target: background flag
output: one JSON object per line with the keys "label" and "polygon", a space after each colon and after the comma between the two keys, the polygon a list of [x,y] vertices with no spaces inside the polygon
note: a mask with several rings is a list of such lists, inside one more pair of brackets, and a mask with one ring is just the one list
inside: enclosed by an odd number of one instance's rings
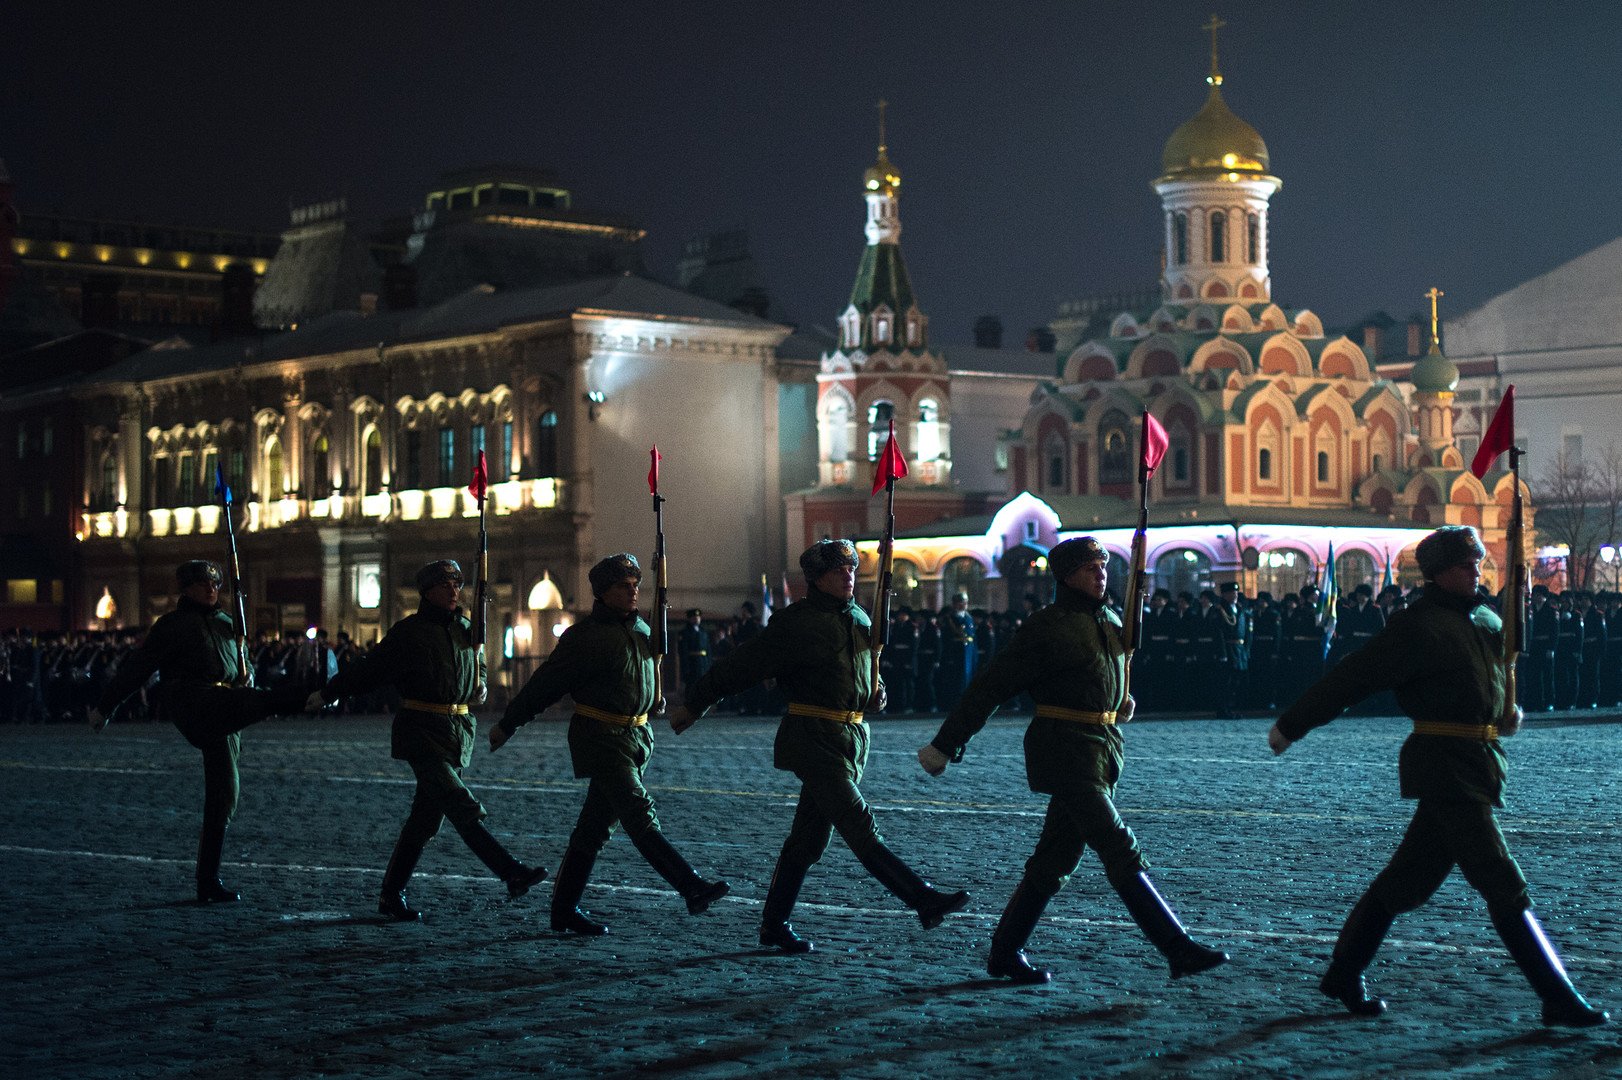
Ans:
{"label": "background flag", "polygon": [[1163,458],[1169,446],[1169,437],[1163,426],[1150,413],[1144,412],[1144,434],[1142,450],[1142,459],[1146,477],[1151,477]]}
{"label": "background flag", "polygon": [[488,491],[488,473],[485,452],[481,449],[478,454],[469,488],[470,492],[475,499],[482,503]]}
{"label": "background flag", "polygon": [[216,475],[215,494],[219,497],[227,504],[231,503],[232,496],[231,489],[225,482],[223,475],[223,471],[220,465],[216,462]]}
{"label": "background flag", "polygon": [[1514,385],[1509,385],[1492,418],[1471,464],[1471,472],[1480,480],[1490,470],[1498,456],[1511,448],[1514,443]]}
{"label": "background flag", "polygon": [[769,621],[773,613],[773,601],[772,592],[768,584],[767,574],[763,573],[762,578],[761,612],[760,611],[761,622],[763,626]]}
{"label": "background flag", "polygon": [[906,464],[894,436],[894,423],[892,418],[889,425],[889,433],[885,447],[879,459],[871,494],[876,494],[885,488],[888,482],[908,475]]}
{"label": "background flag", "polygon": [[1332,621],[1336,619],[1338,608],[1338,587],[1336,580],[1335,554],[1332,541],[1328,548],[1319,608],[1320,613]]}
{"label": "background flag", "polygon": [[648,479],[651,494],[658,495],[659,468],[659,462],[663,459],[655,444],[650,451],[651,464]]}
{"label": "background flag", "polygon": [[782,571],[782,602],[785,607],[793,603],[793,597],[790,579],[787,569]]}

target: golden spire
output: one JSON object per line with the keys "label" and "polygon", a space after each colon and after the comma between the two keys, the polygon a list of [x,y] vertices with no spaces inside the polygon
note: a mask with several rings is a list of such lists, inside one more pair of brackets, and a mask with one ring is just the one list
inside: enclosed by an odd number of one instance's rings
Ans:
{"label": "golden spire", "polygon": [[1423,295],[1430,300],[1431,308],[1431,338],[1430,353],[1440,353],[1439,342],[1439,327],[1438,300],[1446,294],[1444,292],[1433,286]]}
{"label": "golden spire", "polygon": [[885,112],[888,104],[886,100],[881,98],[877,103],[879,118],[878,154],[881,161],[886,158],[887,150],[885,130]]}
{"label": "golden spire", "polygon": [[1216,13],[1213,13],[1209,22],[1201,28],[1211,32],[1211,71],[1207,81],[1213,88],[1220,87],[1223,81],[1219,66],[1218,41],[1218,31],[1227,25],[1225,21],[1221,20]]}
{"label": "golden spire", "polygon": [[864,173],[864,190],[869,194],[881,193],[893,197],[898,191],[901,181],[899,170],[888,160],[885,118],[888,102],[880,98],[877,104],[879,113],[879,138],[877,162]]}

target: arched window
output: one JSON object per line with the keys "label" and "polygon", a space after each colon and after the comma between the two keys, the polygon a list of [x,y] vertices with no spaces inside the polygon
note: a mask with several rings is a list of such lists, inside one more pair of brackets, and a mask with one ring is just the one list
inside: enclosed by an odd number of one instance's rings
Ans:
{"label": "arched window", "polygon": [[894,607],[918,608],[923,606],[923,592],[920,582],[920,570],[916,564],[906,559],[896,558],[893,564],[892,588]]}
{"label": "arched window", "polygon": [[1259,264],[1259,216],[1256,212],[1247,213],[1246,226],[1246,261],[1251,264]]}
{"label": "arched window", "polygon": [[194,467],[194,455],[189,451],[184,451],[178,456],[177,475],[178,497],[177,506],[196,506],[198,488],[196,471]]}
{"label": "arched window", "polygon": [[888,316],[880,314],[874,316],[874,338],[875,344],[887,344],[890,339],[890,320]]}
{"label": "arched window", "polygon": [[271,436],[266,445],[266,482],[262,497],[268,500],[282,498],[285,492],[285,466],[284,453],[278,437]]}
{"label": "arched window", "polygon": [[332,490],[332,483],[329,468],[329,441],[325,433],[317,435],[312,447],[311,483],[309,498],[325,498]]}
{"label": "arched window", "polygon": [[1312,580],[1312,557],[1305,552],[1294,549],[1279,549],[1261,553],[1257,574],[1257,590],[1271,593],[1276,600],[1281,600],[1284,594],[1297,592]]}
{"label": "arched window", "polygon": [[1316,478],[1318,483],[1327,484],[1330,480],[1330,456],[1327,451],[1319,450],[1316,455]]}
{"label": "arched window", "polygon": [[851,406],[849,401],[840,393],[832,398],[827,409],[827,433],[828,461],[833,462],[844,462],[850,458],[851,452],[850,425],[851,421]]}
{"label": "arched window", "polygon": [[413,428],[405,431],[404,438],[405,459],[404,464],[404,489],[420,489],[422,485],[422,430]]}
{"label": "arched window", "polygon": [[1128,427],[1125,415],[1117,410],[1113,410],[1104,417],[1099,426],[1099,482],[1105,485],[1130,483],[1133,478]]}
{"label": "arched window", "polygon": [[876,461],[883,449],[888,438],[889,426],[894,417],[894,404],[888,401],[880,400],[870,405],[868,412],[869,429],[868,436],[868,460]]}
{"label": "arched window", "polygon": [[483,424],[475,424],[470,427],[469,436],[469,452],[470,474],[472,463],[476,462],[479,454],[486,451],[487,427]]}
{"label": "arched window", "polygon": [[1272,449],[1265,447],[1258,449],[1258,477],[1263,480],[1273,480],[1273,464]]}
{"label": "arched window", "polygon": [[931,398],[924,398],[919,403],[919,413],[916,444],[917,460],[925,462],[938,460],[942,455],[942,443],[939,418],[939,409],[937,401]]}
{"label": "arched window", "polygon": [[1227,216],[1225,212],[1219,210],[1212,213],[1210,217],[1210,260],[1214,263],[1226,262],[1226,234]]}
{"label": "arched window", "polygon": [[1187,213],[1178,212],[1173,215],[1173,232],[1174,262],[1178,265],[1185,265],[1188,261],[1189,234]]}
{"label": "arched window", "polygon": [[155,457],[152,462],[153,468],[153,505],[159,507],[173,506],[173,479],[174,475],[173,458],[166,453]]}
{"label": "arched window", "polygon": [[1343,596],[1349,594],[1359,585],[1365,584],[1378,588],[1375,559],[1368,553],[1356,549],[1336,553],[1335,582],[1338,594]]}
{"label": "arched window", "polygon": [[942,570],[943,603],[949,605],[956,594],[960,592],[967,594],[970,607],[984,607],[986,599],[986,571],[976,560],[966,557],[951,559]]}
{"label": "arched window", "polygon": [[117,505],[118,481],[117,459],[112,450],[106,450],[100,460],[100,478],[96,510],[107,511],[114,509]]}
{"label": "arched window", "polygon": [[1044,442],[1043,455],[1045,466],[1045,485],[1048,492],[1058,494],[1067,492],[1067,470],[1068,448],[1065,440],[1056,433],[1050,433]]}
{"label": "arched window", "polygon": [[1192,461],[1193,438],[1187,427],[1179,422],[1174,422],[1167,429],[1168,438],[1167,461],[1169,467],[1165,477],[1166,484],[1171,487],[1187,487],[1193,482]]}
{"label": "arched window", "polygon": [[383,463],[383,443],[379,430],[374,426],[369,428],[365,437],[363,489],[366,495],[375,495],[380,493],[382,489]]}
{"label": "arched window", "polygon": [[542,413],[537,423],[536,436],[533,458],[535,465],[535,475],[539,477],[552,477],[558,475],[558,441],[557,437],[558,417],[556,411],[548,409]]}
{"label": "arched window", "polygon": [[1200,551],[1190,548],[1182,548],[1166,552],[1156,559],[1154,571],[1155,575],[1154,587],[1168,589],[1174,597],[1183,592],[1187,592],[1197,596],[1200,591],[1211,587],[1211,566],[1209,558]]}

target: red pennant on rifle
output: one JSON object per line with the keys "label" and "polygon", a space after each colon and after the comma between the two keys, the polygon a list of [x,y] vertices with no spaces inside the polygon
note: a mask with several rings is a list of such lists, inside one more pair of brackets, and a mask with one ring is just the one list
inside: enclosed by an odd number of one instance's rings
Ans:
{"label": "red pennant on rifle", "polygon": [[659,472],[659,462],[663,459],[655,444],[650,451],[651,464],[648,479],[651,494],[658,495]]}
{"label": "red pennant on rifle", "polygon": [[1471,472],[1480,480],[1491,469],[1498,456],[1513,447],[1515,438],[1514,427],[1514,385],[1509,385],[1495,412],[1471,464]]}
{"label": "red pennant on rifle", "polygon": [[485,452],[481,449],[478,454],[471,482],[468,489],[475,499],[482,503],[488,490],[488,473]]}
{"label": "red pennant on rifle", "polygon": [[1143,417],[1142,460],[1145,477],[1151,477],[1166,453],[1169,445],[1169,437],[1163,426],[1149,413],[1145,412]]}
{"label": "red pennant on rifle", "polygon": [[908,475],[906,464],[894,435],[894,423],[891,419],[886,445],[879,459],[871,494],[876,494],[885,488],[886,484]]}

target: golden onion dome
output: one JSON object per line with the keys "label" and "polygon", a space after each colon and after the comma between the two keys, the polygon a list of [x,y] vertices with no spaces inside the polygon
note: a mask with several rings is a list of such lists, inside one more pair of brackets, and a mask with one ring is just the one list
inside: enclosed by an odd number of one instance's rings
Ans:
{"label": "golden onion dome", "polygon": [[1212,86],[1206,103],[1196,115],[1176,129],[1165,144],[1162,155],[1162,180],[1203,179],[1232,173],[1232,178],[1267,177],[1269,167],[1269,156],[1264,140],[1254,128],[1231,111],[1221,96],[1218,79]]}
{"label": "golden onion dome", "polygon": [[900,172],[888,159],[885,147],[880,145],[877,163],[867,169],[864,175],[864,192],[868,194],[881,194],[892,197],[896,195],[901,184]]}

